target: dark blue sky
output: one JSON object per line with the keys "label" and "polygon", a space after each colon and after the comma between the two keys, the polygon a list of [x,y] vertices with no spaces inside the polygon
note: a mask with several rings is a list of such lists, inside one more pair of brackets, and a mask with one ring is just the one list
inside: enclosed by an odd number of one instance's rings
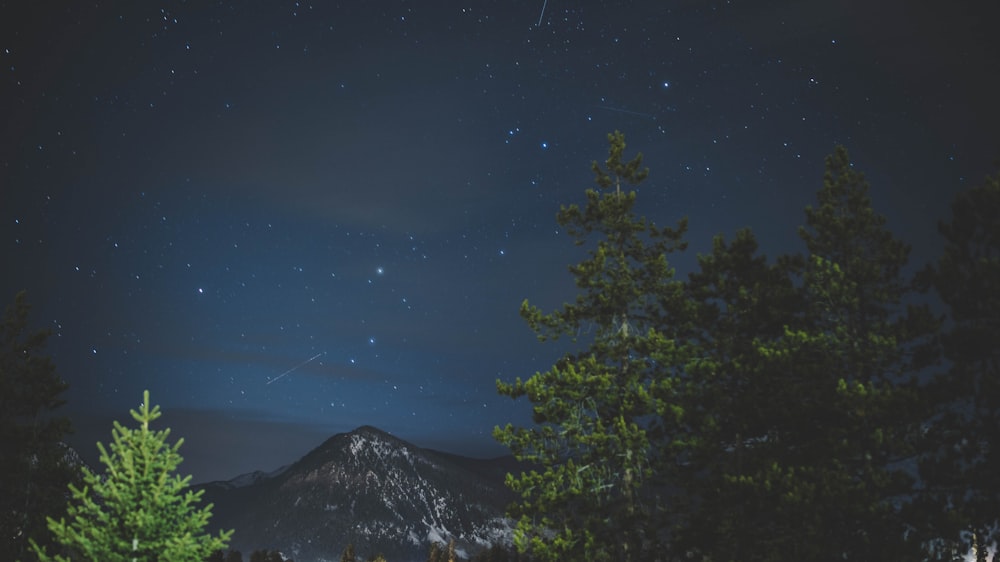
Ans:
{"label": "dark blue sky", "polygon": [[292,462],[331,434],[369,423],[420,445],[481,457],[505,453],[489,436],[494,424],[529,422],[528,407],[496,396],[494,381],[544,371],[561,350],[538,342],[516,314],[523,298],[551,309],[576,294],[566,267],[579,254],[553,221],[558,205],[580,201],[592,181],[589,162],[606,157],[606,133],[623,130],[630,149],[643,151],[652,174],[640,191],[639,210],[662,225],[689,215],[691,250],[675,262],[682,275],[714,234],[752,226],[768,254],[800,249],[794,233],[822,180],[824,156],[843,143],[871,181],[876,205],[924,264],[938,252],[934,227],[955,192],[980,181],[998,155],[996,14],[985,12],[988,2],[954,2],[923,9],[922,3],[800,0],[510,1],[386,2],[74,2],[58,9],[27,2],[0,2],[0,292],[5,304],[26,287],[36,324],[54,329],[50,351],[70,387],[66,409],[78,430],[73,442],[87,456],[149,388],[175,435],[185,437],[183,470],[202,482]]}

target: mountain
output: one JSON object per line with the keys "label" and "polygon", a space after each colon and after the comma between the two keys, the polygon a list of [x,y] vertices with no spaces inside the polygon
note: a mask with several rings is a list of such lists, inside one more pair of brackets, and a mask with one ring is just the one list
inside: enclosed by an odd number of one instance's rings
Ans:
{"label": "mountain", "polygon": [[277,550],[299,562],[336,562],[349,542],[361,559],[381,552],[389,562],[425,561],[431,542],[445,543],[454,538],[459,556],[468,557],[493,544],[510,545],[512,522],[503,516],[505,507],[514,498],[502,482],[504,473],[518,469],[512,457],[489,460],[479,460],[420,448],[368,425],[348,433],[337,434],[293,464],[269,474],[256,472],[227,481],[199,485],[205,491],[203,502],[214,503],[211,527],[236,530],[229,548],[248,553],[260,549]]}

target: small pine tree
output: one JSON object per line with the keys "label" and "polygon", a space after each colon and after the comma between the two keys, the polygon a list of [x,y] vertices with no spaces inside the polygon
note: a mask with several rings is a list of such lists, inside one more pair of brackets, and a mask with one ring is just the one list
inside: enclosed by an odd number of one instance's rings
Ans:
{"label": "small pine tree", "polygon": [[443,558],[444,554],[438,542],[432,542],[429,551],[428,562],[443,562]]}
{"label": "small pine tree", "polygon": [[183,438],[171,446],[167,442],[170,430],[152,431],[149,424],[162,416],[158,406],[150,407],[149,391],[145,391],[139,411],[129,411],[139,425],[139,429],[129,429],[114,421],[110,451],[99,442],[100,460],[107,472],[101,476],[83,467],[84,487],[69,486],[73,497],[67,510],[70,520],[48,518],[48,527],[57,542],[65,547],[72,557],[49,555],[32,540],[32,546],[41,561],[68,562],[73,559],[106,562],[123,562],[137,560],[169,560],[173,562],[201,562],[216,550],[225,548],[233,531],[222,532],[216,537],[202,533],[211,515],[212,505],[198,506],[202,491],[187,490],[191,478],[173,474],[183,458],[177,453]]}
{"label": "small pine tree", "polygon": [[340,562],[357,562],[357,558],[355,552],[355,548],[353,543],[349,543],[342,553],[340,560]]}

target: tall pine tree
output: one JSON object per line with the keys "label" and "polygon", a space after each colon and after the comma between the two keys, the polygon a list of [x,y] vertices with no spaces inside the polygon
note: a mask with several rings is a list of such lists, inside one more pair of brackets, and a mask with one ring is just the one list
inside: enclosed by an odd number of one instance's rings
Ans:
{"label": "tall pine tree", "polygon": [[698,256],[699,269],[690,274],[686,287],[697,311],[689,344],[695,352],[684,367],[687,383],[685,390],[688,406],[683,417],[688,436],[672,474],[672,483],[679,491],[672,500],[670,518],[660,525],[674,527],[672,551],[720,560],[763,560],[761,542],[778,543],[787,532],[774,512],[774,501],[748,483],[761,465],[768,466],[781,449],[777,436],[785,422],[781,419],[798,390],[789,387],[787,374],[758,352],[759,343],[782,337],[788,321],[803,305],[803,298],[793,283],[792,274],[801,271],[802,258],[782,256],[773,264],[759,253],[756,240],[749,228],[738,231],[730,243],[720,235],[714,239],[711,253]]}
{"label": "tall pine tree", "polygon": [[102,476],[83,467],[84,487],[71,486],[72,499],[68,507],[69,520],[48,518],[48,527],[56,541],[71,553],[69,557],[61,555],[50,556],[36,544],[34,550],[42,561],[87,560],[97,562],[128,562],[136,560],[168,560],[172,562],[201,562],[217,550],[224,549],[233,531],[223,532],[214,537],[203,532],[211,515],[211,505],[198,506],[203,491],[189,491],[190,476],[182,477],[174,473],[182,460],[178,451],[184,439],[168,445],[169,429],[153,431],[149,425],[161,416],[158,406],[150,407],[149,391],[145,391],[140,409],[129,411],[139,427],[131,430],[115,422],[109,451],[99,442],[100,460],[106,471]]}
{"label": "tall pine tree", "polygon": [[827,159],[823,185],[817,194],[819,206],[806,208],[806,224],[799,230],[808,252],[801,260],[795,310],[791,310],[780,335],[750,333],[769,396],[761,403],[766,421],[758,431],[734,446],[740,454],[738,468],[723,479],[746,504],[757,505],[752,524],[767,530],[755,536],[744,521],[740,538],[749,539],[739,554],[741,559],[878,560],[908,558],[916,554],[917,544],[905,539],[908,527],[898,506],[912,493],[913,480],[899,465],[913,455],[912,438],[920,421],[916,390],[916,375],[922,367],[917,352],[936,327],[925,308],[905,305],[910,286],[902,274],[910,249],[885,228],[885,218],[874,211],[863,174],[855,170],[844,147],[839,147]]}
{"label": "tall pine tree", "polygon": [[819,206],[806,209],[806,224],[799,230],[809,252],[803,286],[809,306],[800,328],[778,346],[819,358],[813,375],[836,385],[835,409],[824,434],[832,445],[825,452],[837,471],[816,470],[821,491],[839,499],[840,505],[829,503],[821,533],[835,549],[855,559],[883,559],[915,556],[916,541],[910,540],[912,528],[900,506],[911,499],[915,484],[909,471],[902,468],[914,458],[914,439],[920,435],[924,412],[918,399],[919,377],[934,358],[925,353],[940,327],[926,305],[913,304],[917,293],[904,272],[909,260],[910,247],[887,230],[885,217],[874,211],[865,176],[854,167],[845,148],[839,147],[827,158],[824,183],[818,194]]}
{"label": "tall pine tree", "polygon": [[662,507],[652,484],[658,474],[654,463],[659,457],[651,441],[666,433],[657,421],[670,407],[657,397],[673,393],[670,366],[679,364],[683,350],[675,343],[674,332],[684,328],[685,295],[666,256],[685,247],[686,219],[673,228],[661,228],[633,213],[637,193],[622,190],[622,184],[639,184],[649,171],[641,168],[642,154],[624,162],[625,141],[622,133],[609,134],[609,155],[603,168],[596,161],[592,166],[598,186],[606,191],[586,190],[586,204],[561,207],[556,219],[574,238],[577,245],[589,244],[588,258],[569,268],[580,291],[575,301],[547,314],[525,301],[520,313],[542,341],[560,337],[576,338],[583,331],[586,348],[564,355],[550,370],[512,383],[497,381],[499,393],[515,398],[526,397],[532,404],[535,427],[522,428],[509,425],[494,431],[496,439],[510,448],[516,457],[538,467],[518,476],[508,475],[508,484],[520,497],[511,510],[518,519],[515,542],[539,560],[631,561],[648,559],[663,535],[647,523]]}
{"label": "tall pine tree", "polygon": [[30,309],[25,293],[21,291],[7,310],[0,328],[0,453],[0,559],[7,560],[25,559],[30,550],[29,537],[40,536],[45,532],[45,516],[58,516],[65,513],[67,485],[78,480],[76,467],[68,461],[66,446],[61,442],[70,431],[70,420],[54,413],[64,402],[61,396],[68,386],[57,374],[53,362],[42,353],[50,334],[48,330],[30,331],[28,317]]}
{"label": "tall pine tree", "polygon": [[950,365],[948,370],[939,374],[928,388],[934,413],[921,466],[921,476],[927,483],[925,501],[934,534],[969,547],[973,537],[988,545],[1000,540],[1000,382],[1000,175],[986,178],[983,184],[958,194],[953,202],[951,220],[939,224],[938,229],[945,241],[944,252],[937,262],[921,273],[921,282],[925,287],[934,289],[948,309],[950,328],[942,339],[944,354]]}
{"label": "tall pine tree", "polygon": [[908,528],[899,507],[914,483],[898,466],[912,451],[911,440],[920,419],[914,377],[922,366],[917,353],[935,328],[925,308],[905,306],[910,287],[902,275],[909,249],[885,228],[885,219],[873,211],[866,180],[851,164],[845,149],[839,147],[827,160],[823,186],[818,193],[819,205],[806,209],[806,224],[800,230],[808,255],[780,256],[772,265],[759,253],[751,232],[739,231],[731,244],[717,236],[711,254],[699,257],[699,270],[691,274],[687,286],[697,312],[690,348],[684,429],[690,432],[688,446],[675,473],[673,551],[716,560],[869,560],[902,559],[916,553],[917,543],[903,539]]}

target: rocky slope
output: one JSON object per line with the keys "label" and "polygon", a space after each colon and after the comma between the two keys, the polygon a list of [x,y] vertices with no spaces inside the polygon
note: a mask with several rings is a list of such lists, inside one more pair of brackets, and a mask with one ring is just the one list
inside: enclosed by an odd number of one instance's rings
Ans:
{"label": "rocky slope", "polygon": [[231,546],[247,555],[255,549],[275,549],[298,562],[338,561],[347,543],[353,543],[360,558],[382,552],[390,562],[424,561],[431,543],[455,539],[459,555],[469,556],[492,544],[510,544],[511,522],[502,515],[512,497],[503,484],[503,474],[517,469],[512,459],[480,460],[422,449],[368,425],[348,433],[335,435],[294,464],[269,474],[257,473],[199,486],[206,490],[203,500],[214,503],[212,527],[236,529]]}

